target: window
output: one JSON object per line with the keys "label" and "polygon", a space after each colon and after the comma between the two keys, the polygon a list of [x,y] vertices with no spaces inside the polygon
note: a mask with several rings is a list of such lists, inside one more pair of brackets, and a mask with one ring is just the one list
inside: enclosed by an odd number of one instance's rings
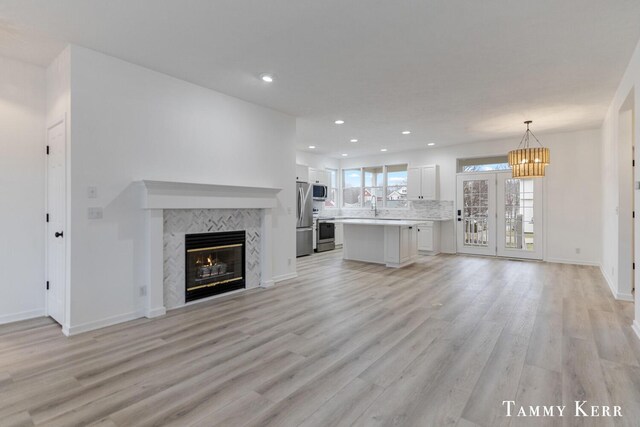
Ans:
{"label": "window", "polygon": [[361,207],[362,189],[362,173],[361,169],[345,169],[343,172],[343,176],[342,203],[344,207]]}
{"label": "window", "polygon": [[342,206],[347,208],[352,207],[358,207],[371,208],[374,196],[378,208],[408,208],[407,193],[407,164],[401,165],[379,166],[352,169],[346,169],[342,171]]}
{"label": "window", "polygon": [[506,163],[498,163],[494,164],[474,165],[469,165],[463,166],[462,172],[473,172],[494,171],[509,170],[510,166]]}
{"label": "window", "polygon": [[509,170],[511,169],[508,163],[507,156],[494,156],[490,157],[465,159],[458,159],[458,172],[472,172],[495,171]]}
{"label": "window", "polygon": [[399,165],[387,166],[386,187],[386,207],[391,208],[408,207],[407,196],[407,164],[403,165]]}
{"label": "window", "polygon": [[369,209],[372,205],[372,200],[374,196],[377,201],[375,206],[383,207],[384,175],[383,167],[379,167],[373,167],[363,168],[364,176],[364,207]]}
{"label": "window", "polygon": [[325,202],[325,207],[338,207],[337,193],[338,189],[337,180],[337,170],[333,169],[326,169],[329,174],[328,196]]}

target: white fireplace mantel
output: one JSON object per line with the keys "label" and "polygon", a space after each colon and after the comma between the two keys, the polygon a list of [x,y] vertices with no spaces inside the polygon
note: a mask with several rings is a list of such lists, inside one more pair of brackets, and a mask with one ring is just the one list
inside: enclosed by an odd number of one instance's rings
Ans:
{"label": "white fireplace mantel", "polygon": [[261,209],[261,239],[260,256],[261,288],[273,285],[273,274],[272,261],[273,255],[272,222],[272,209],[277,206],[277,194],[282,190],[279,188],[240,186],[149,180],[138,181],[140,207],[145,218],[145,249],[146,268],[144,274],[147,286],[143,310],[146,317],[157,317],[165,314],[163,283],[164,209]]}
{"label": "white fireplace mantel", "polygon": [[269,209],[275,207],[277,203],[276,196],[281,190],[280,188],[221,185],[195,183],[143,180],[141,182],[146,190],[142,196],[142,209]]}

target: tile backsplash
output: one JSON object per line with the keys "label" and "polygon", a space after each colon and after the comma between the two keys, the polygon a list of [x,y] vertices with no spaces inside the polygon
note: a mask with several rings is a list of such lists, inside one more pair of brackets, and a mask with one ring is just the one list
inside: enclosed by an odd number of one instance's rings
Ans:
{"label": "tile backsplash", "polygon": [[[443,201],[421,200],[419,201],[409,201],[409,209],[390,209],[382,208],[378,209],[378,218],[396,218],[419,219],[452,219],[454,216],[454,201]],[[325,208],[321,212],[321,216],[342,216],[365,217],[374,217],[374,211],[368,208],[348,208],[344,209],[334,208]]]}

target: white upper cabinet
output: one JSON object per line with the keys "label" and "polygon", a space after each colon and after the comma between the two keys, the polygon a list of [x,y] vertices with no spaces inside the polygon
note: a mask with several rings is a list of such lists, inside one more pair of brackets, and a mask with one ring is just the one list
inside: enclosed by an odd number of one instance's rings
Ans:
{"label": "white upper cabinet", "polygon": [[422,179],[421,176],[421,168],[417,167],[410,167],[407,171],[407,198],[410,200],[419,200],[422,193],[421,186]]}
{"label": "white upper cabinet", "polygon": [[438,165],[427,165],[429,166],[413,167],[408,168],[407,183],[407,196],[409,200],[439,200],[439,194]]}
{"label": "white upper cabinet", "polygon": [[313,184],[329,185],[330,175],[328,171],[309,168],[309,182]]}
{"label": "white upper cabinet", "polygon": [[309,170],[308,166],[304,165],[296,164],[296,181],[299,182],[309,182]]}

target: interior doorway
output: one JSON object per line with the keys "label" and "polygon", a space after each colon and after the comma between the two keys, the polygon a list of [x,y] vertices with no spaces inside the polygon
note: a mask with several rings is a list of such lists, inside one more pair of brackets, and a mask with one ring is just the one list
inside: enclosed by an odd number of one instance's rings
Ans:
{"label": "interior doorway", "polygon": [[543,255],[542,179],[531,179],[512,178],[511,170],[498,172],[460,173],[457,177],[457,253],[541,260]]}

